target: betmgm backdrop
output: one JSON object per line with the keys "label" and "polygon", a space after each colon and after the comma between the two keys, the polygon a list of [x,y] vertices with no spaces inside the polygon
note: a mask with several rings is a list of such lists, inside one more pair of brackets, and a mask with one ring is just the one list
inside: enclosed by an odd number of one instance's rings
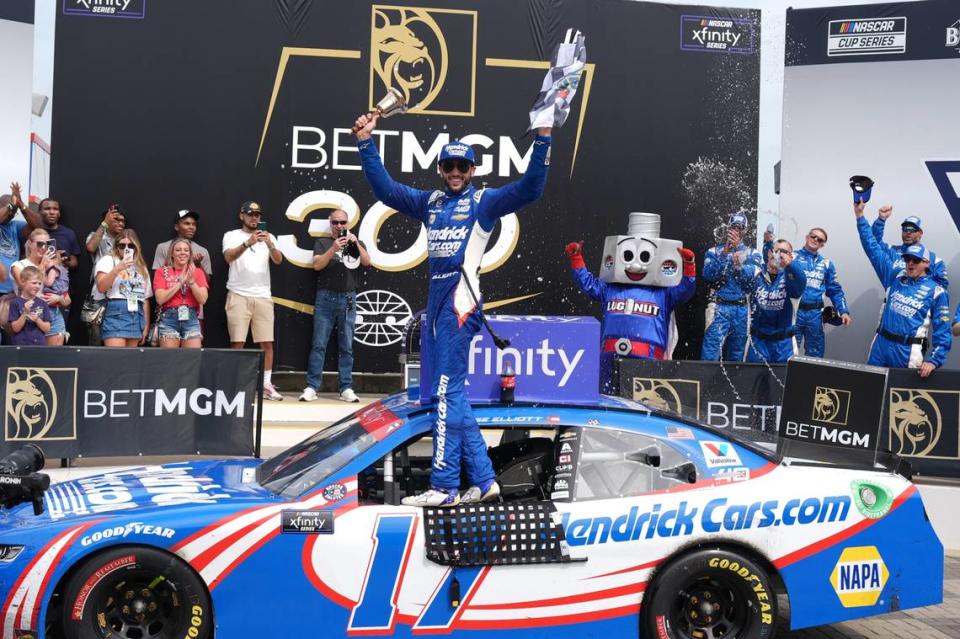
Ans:
{"label": "betmgm backdrop", "polygon": [[[781,233],[800,242],[810,226],[822,226],[829,232],[829,242],[822,252],[835,261],[855,321],[848,329],[832,328],[827,337],[827,356],[852,361],[865,361],[876,328],[884,291],[864,254],[857,234],[848,177],[865,174],[876,181],[866,218],[872,223],[881,204],[893,204],[894,212],[886,227],[885,242],[900,244],[900,222],[909,215],[921,216],[924,232],[922,242],[946,262],[953,282],[950,298],[956,303],[960,237],[960,128],[955,124],[960,92],[960,4],[952,0],[933,0],[915,3],[898,3],[788,11],[785,80],[781,212]],[[946,366],[960,368],[960,355],[955,347]]]}
{"label": "betmgm backdrop", "polygon": [[[474,145],[478,155],[477,185],[497,186],[519,177],[528,162],[533,137],[523,135],[552,50],[570,25],[586,33],[589,59],[570,118],[555,134],[546,193],[540,201],[500,221],[482,264],[485,307],[513,314],[600,315],[600,309],[574,288],[562,246],[583,238],[588,265],[598,270],[604,236],[625,233],[629,211],[655,211],[663,216],[662,236],[679,239],[701,254],[713,241],[721,220],[734,208],[752,206],[755,198],[759,79],[759,11],[612,1],[498,0],[417,4],[324,1],[235,3],[224,0],[144,0],[112,13],[92,13],[81,0],[65,0],[56,24],[54,141],[58,144],[51,168],[52,193],[62,201],[65,222],[86,235],[109,203],[120,202],[152,257],[154,245],[171,236],[175,210],[188,207],[201,212],[199,240],[214,256],[214,275],[206,321],[207,345],[226,343],[224,312],[226,265],[220,256],[222,233],[236,227],[239,203],[252,198],[262,204],[268,229],[279,237],[284,263],[271,271],[276,308],[277,367],[305,369],[311,334],[315,278],[310,266],[314,238],[330,234],[327,217],[332,206],[347,210],[352,230],[368,245],[374,265],[361,279],[355,353],[357,371],[396,371],[403,324],[426,303],[426,240],[423,228],[377,202],[362,175],[350,125],[393,86],[415,105],[407,114],[383,121],[374,135],[388,169],[397,180],[425,189],[437,188],[436,158],[443,143],[456,136]],[[681,355],[697,355],[702,328],[702,301],[680,313]],[[75,299],[83,299],[90,263],[84,260],[75,285]]]}

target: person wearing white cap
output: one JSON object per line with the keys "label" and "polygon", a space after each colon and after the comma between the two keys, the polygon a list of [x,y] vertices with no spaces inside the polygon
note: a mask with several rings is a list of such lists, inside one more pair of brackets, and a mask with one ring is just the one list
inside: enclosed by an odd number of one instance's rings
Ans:
{"label": "person wearing white cap", "polygon": [[[917,216],[907,216],[901,224],[901,244],[890,246],[883,242],[883,238],[886,220],[890,218],[893,212],[893,206],[887,205],[881,207],[878,211],[878,216],[871,226],[872,232],[877,241],[888,253],[894,261],[895,268],[902,269],[904,265],[901,255],[903,249],[911,245],[921,243],[923,235],[922,220]],[[945,262],[932,251],[929,251],[929,266],[930,272],[942,286],[947,287],[948,283],[946,266]]]}
{"label": "person wearing white cap", "polygon": [[[917,368],[921,377],[926,377],[943,364],[951,346],[949,300],[946,289],[929,272],[930,254],[922,244],[914,243],[902,248],[901,255],[904,265],[901,269],[896,266],[896,261],[877,240],[864,216],[865,202],[854,203],[854,211],[861,243],[868,258],[886,290],[886,298],[876,335],[871,346],[868,364],[888,367]],[[928,352],[924,355],[922,346],[927,338],[931,342]]]}

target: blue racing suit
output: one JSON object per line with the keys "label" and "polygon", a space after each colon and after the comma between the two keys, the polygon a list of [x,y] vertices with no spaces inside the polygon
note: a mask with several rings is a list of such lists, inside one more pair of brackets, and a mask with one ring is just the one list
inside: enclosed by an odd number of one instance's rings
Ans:
{"label": "blue racing suit", "polygon": [[804,351],[807,356],[822,357],[825,351],[825,342],[822,318],[823,296],[827,295],[840,315],[849,314],[844,292],[838,279],[834,263],[818,253],[809,252],[805,247],[796,252],[794,262],[799,263],[806,276],[806,287],[800,300],[796,316],[796,335],[798,346],[804,343]]}
{"label": "blue racing suit", "polygon": [[[856,220],[862,247],[886,290],[886,301],[883,308],[879,327],[873,341],[868,360],[869,364],[889,367],[916,368],[923,361],[930,362],[939,368],[943,364],[952,344],[948,293],[933,275],[925,275],[915,279],[908,277],[902,269],[897,267],[888,250],[876,240],[866,219],[861,216]],[[928,316],[931,321],[932,332],[930,349],[924,359],[921,354],[921,345],[925,330],[924,325]]]}
{"label": "blue racing suit", "polygon": [[646,359],[663,359],[668,347],[670,317],[675,307],[690,300],[695,292],[696,276],[684,276],[676,286],[662,287],[608,283],[597,278],[585,268],[574,268],[573,273],[574,279],[582,291],[592,298],[604,304],[601,342],[603,351],[615,353],[622,356]]}
{"label": "blue racing suit", "polygon": [[[717,361],[722,358],[727,361],[743,361],[747,335],[748,315],[748,295],[753,291],[755,279],[760,271],[760,254],[742,243],[734,250],[724,255],[725,244],[708,249],[705,255],[703,270],[703,278],[707,283],[716,284],[714,317],[709,323],[705,332],[700,359]],[[736,252],[745,252],[747,256],[739,268],[734,266],[731,255]]]}
{"label": "blue racing suit", "polygon": [[750,332],[750,344],[747,350],[747,362],[785,363],[794,353],[794,311],[791,299],[800,298],[804,293],[807,281],[802,265],[795,259],[785,268],[773,276],[765,269],[757,279],[751,303],[752,310]]}
{"label": "blue racing suit", "polygon": [[[885,220],[878,217],[872,224],[871,229],[874,236],[880,246],[885,249],[893,261],[893,268],[898,271],[903,269],[905,265],[902,256],[903,244],[891,246],[889,246],[883,242],[883,237],[885,229]],[[930,251],[930,267],[929,265],[930,273],[944,288],[948,288],[948,281],[946,265],[942,259],[937,256],[935,252]]]}
{"label": "blue racing suit", "polygon": [[425,350],[429,350],[434,379],[420,381],[430,385],[431,396],[437,408],[433,431],[433,459],[431,482],[433,487],[447,490],[460,488],[461,464],[465,467],[468,481],[477,487],[494,479],[495,474],[464,389],[470,342],[482,325],[482,309],[478,277],[480,262],[491,234],[498,219],[536,200],[543,194],[551,137],[537,136],[527,170],[521,178],[500,188],[477,189],[471,184],[459,192],[417,190],[396,182],[387,174],[372,138],[358,143],[362,167],[375,195],[386,205],[422,223],[427,229],[430,280],[427,307],[427,325]]}

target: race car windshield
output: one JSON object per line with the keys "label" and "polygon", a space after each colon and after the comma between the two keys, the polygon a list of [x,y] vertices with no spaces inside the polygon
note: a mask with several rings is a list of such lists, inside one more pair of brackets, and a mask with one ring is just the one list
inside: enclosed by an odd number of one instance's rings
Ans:
{"label": "race car windshield", "polygon": [[356,417],[352,416],[320,431],[309,438],[265,462],[258,469],[257,479],[262,486],[283,497],[295,497],[311,489],[375,444],[377,440],[362,426]]}

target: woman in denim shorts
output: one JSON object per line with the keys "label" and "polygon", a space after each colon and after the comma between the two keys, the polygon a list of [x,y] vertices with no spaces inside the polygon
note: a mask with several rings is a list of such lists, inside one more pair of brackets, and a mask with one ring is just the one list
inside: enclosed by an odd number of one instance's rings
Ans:
{"label": "woman in denim shorts", "polygon": [[162,306],[159,330],[161,348],[200,348],[202,344],[202,334],[198,317],[200,306],[206,302],[208,295],[208,286],[205,274],[202,269],[195,266],[191,241],[180,238],[171,242],[166,265],[156,270],[154,277],[155,301]]}
{"label": "woman in denim shorts", "polygon": [[149,299],[153,294],[150,283],[149,272],[143,259],[141,246],[137,234],[131,229],[124,229],[116,237],[112,251],[98,260],[95,267],[95,279],[97,288],[108,300],[100,330],[105,347],[135,347],[146,339],[148,325],[146,319],[151,311]]}

